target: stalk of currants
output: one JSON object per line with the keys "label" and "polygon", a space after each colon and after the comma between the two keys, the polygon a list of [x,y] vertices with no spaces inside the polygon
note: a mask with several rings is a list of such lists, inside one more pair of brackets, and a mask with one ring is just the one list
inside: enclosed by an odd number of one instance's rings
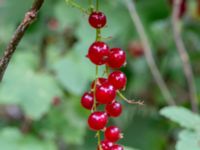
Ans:
{"label": "stalk of currants", "polygon": [[[84,93],[81,99],[81,103],[84,108],[92,111],[88,118],[88,125],[90,129],[97,132],[96,134],[98,141],[97,150],[124,150],[123,146],[115,143],[123,137],[121,130],[116,126],[107,126],[108,121],[110,117],[114,118],[120,116],[122,112],[122,104],[116,100],[117,94],[122,99],[131,104],[143,104],[143,102],[137,101],[131,101],[126,98],[120,91],[125,89],[127,81],[126,75],[122,72],[118,70],[126,64],[126,53],[120,48],[110,48],[106,43],[102,41],[101,34],[101,29],[106,26],[107,20],[106,16],[103,12],[99,11],[99,0],[96,0],[96,8],[94,9],[93,5],[91,0],[89,0],[90,4],[90,12],[88,21],[90,26],[96,30],[96,38],[95,42],[93,42],[89,48],[88,52],[87,57],[96,67],[96,78],[91,84],[91,88],[89,92]],[[99,66],[102,66],[105,65],[105,71],[106,78],[98,76],[98,70]],[[71,5],[79,9],[83,12],[88,12],[76,4],[73,0]],[[105,139],[101,140],[101,132],[105,133],[104,134],[104,138]],[[101,111],[99,107],[101,104],[105,107]],[[110,74],[110,69],[115,70]]]}

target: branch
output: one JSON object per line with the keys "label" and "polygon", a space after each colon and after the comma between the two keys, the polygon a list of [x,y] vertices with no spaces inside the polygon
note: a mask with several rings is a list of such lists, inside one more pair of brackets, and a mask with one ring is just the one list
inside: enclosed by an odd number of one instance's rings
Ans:
{"label": "branch", "polygon": [[146,34],[144,28],[137,12],[134,3],[130,0],[125,0],[125,2],[129,11],[134,24],[135,24],[136,29],[140,37],[144,47],[144,51],[145,57],[149,66],[151,72],[154,78],[154,79],[159,87],[163,96],[168,104],[169,105],[175,105],[175,101],[170,93],[170,92],[165,83],[159,71],[155,62],[152,54],[151,49],[150,43]]}
{"label": "branch", "polygon": [[36,19],[38,12],[42,6],[42,5],[44,2],[44,0],[35,0],[33,4],[31,9],[26,13],[24,18],[16,30],[11,40],[4,51],[4,53],[1,59],[0,60],[0,83],[2,80],[3,76],[12,56],[14,53],[19,43],[23,37],[25,33],[28,28]]}
{"label": "branch", "polygon": [[199,15],[200,17],[200,0],[197,0],[197,15]]}
{"label": "branch", "polygon": [[175,0],[173,4],[172,22],[173,29],[173,33],[176,45],[178,51],[183,64],[183,68],[187,82],[189,90],[190,100],[191,106],[193,111],[196,112],[198,111],[198,103],[196,89],[194,81],[194,78],[191,65],[190,63],[189,56],[184,45],[183,41],[181,37],[181,31],[179,27],[179,14],[180,6],[182,2],[182,0]]}

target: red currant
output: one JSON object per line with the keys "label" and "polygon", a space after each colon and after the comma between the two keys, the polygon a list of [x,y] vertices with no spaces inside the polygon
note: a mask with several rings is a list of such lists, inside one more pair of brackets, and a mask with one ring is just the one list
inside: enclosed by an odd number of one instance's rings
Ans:
{"label": "red currant", "polygon": [[89,127],[93,130],[99,130],[103,129],[106,125],[108,121],[108,117],[106,113],[104,112],[96,111],[98,112],[94,112],[89,116],[88,121],[88,123]]}
{"label": "red currant", "polygon": [[115,71],[111,73],[108,78],[109,83],[110,83],[118,90],[124,89],[126,85],[127,80],[126,76],[123,72],[119,71]]}
{"label": "red currant", "polygon": [[144,48],[141,42],[137,41],[131,41],[128,47],[128,50],[132,56],[138,58],[144,55]]}
{"label": "red currant", "polygon": [[59,96],[58,98],[57,96],[53,98],[52,105],[55,106],[59,106],[61,104],[61,100]]}
{"label": "red currant", "polygon": [[[96,86],[99,86],[108,80],[105,78],[98,78],[97,81]],[[91,89],[94,89],[95,81],[96,80],[94,80],[91,85]]]}
{"label": "red currant", "polygon": [[86,94],[85,92],[81,99],[81,103],[83,107],[89,110],[91,110],[93,106],[94,102],[94,94],[90,92],[86,92]]}
{"label": "red currant", "polygon": [[[102,142],[101,140],[101,146],[102,150],[110,150],[110,149],[114,144],[111,142],[107,140],[103,140]],[[99,146],[97,150],[100,150]]]}
{"label": "red currant", "polygon": [[107,21],[106,18],[105,14],[102,12],[93,12],[89,17],[89,22],[92,27],[97,28],[101,28],[105,26]]}
{"label": "red currant", "polygon": [[109,150],[123,150],[125,149],[121,146],[119,145],[116,145],[112,146],[113,147]]}
{"label": "red currant", "polygon": [[115,99],[116,95],[116,90],[113,85],[107,82],[104,82],[104,83],[96,88],[96,92],[95,93],[97,102],[101,103],[102,104],[106,104],[110,103]]}
{"label": "red currant", "polygon": [[112,48],[110,51],[109,58],[108,56],[108,61],[107,63],[109,67],[114,68],[119,68],[123,66],[125,64],[126,60],[126,55],[124,51],[122,49],[118,48]]}
{"label": "red currant", "polygon": [[114,101],[111,103],[106,105],[106,111],[109,116],[113,117],[117,117],[121,115],[122,111],[122,105],[118,102]]}
{"label": "red currant", "polygon": [[121,133],[118,127],[114,126],[109,126],[111,127],[106,128],[105,134],[105,138],[110,141],[113,142],[117,142],[121,137]]}
{"label": "red currant", "polygon": [[103,42],[98,41],[96,42],[95,42],[90,46],[87,57],[91,60],[91,62],[97,65],[101,65],[105,64],[108,58],[109,53],[109,49],[108,45]]}

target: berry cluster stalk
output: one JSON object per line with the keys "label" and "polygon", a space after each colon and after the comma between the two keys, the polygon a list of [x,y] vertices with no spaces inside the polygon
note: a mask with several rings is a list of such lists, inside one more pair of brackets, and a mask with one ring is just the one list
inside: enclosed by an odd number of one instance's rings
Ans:
{"label": "berry cluster stalk", "polygon": [[[91,88],[89,92],[85,92],[81,98],[81,103],[84,108],[92,111],[88,118],[88,125],[90,129],[96,132],[97,142],[97,150],[124,150],[123,146],[116,143],[123,137],[120,129],[116,126],[106,126],[110,118],[114,118],[119,117],[122,113],[122,104],[116,100],[117,95],[123,100],[131,104],[144,104],[139,101],[132,101],[127,99],[120,91],[125,89],[127,81],[126,75],[118,69],[125,66],[126,62],[126,55],[125,51],[117,47],[113,48],[109,48],[109,46],[101,40],[105,40],[101,35],[101,29],[106,26],[107,20],[106,16],[103,12],[99,11],[99,0],[96,0],[96,7],[94,7],[92,1],[88,0],[89,4],[89,9],[87,10],[83,8],[73,0],[65,0],[73,7],[75,7],[86,14],[85,12],[90,12],[88,21],[91,27],[96,30],[96,39],[94,43],[92,43],[88,50],[87,58],[96,66],[96,70],[95,79],[91,84]],[[102,77],[99,76],[99,66],[103,66],[101,65],[105,65],[105,69]],[[104,140],[101,139],[101,131],[104,135]],[[110,69],[114,70],[110,74]]]}

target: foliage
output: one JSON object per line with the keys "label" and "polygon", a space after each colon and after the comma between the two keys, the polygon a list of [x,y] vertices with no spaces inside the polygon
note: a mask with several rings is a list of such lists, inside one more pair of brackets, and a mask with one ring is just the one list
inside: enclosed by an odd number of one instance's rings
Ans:
{"label": "foliage", "polygon": [[187,109],[182,107],[168,107],[164,108],[160,111],[161,115],[162,115],[179,124],[183,127],[186,128],[179,133],[178,141],[176,146],[176,150],[189,150],[187,149],[197,150],[199,149],[200,131],[199,125],[200,121],[200,116],[196,114],[193,113]]}
{"label": "foliage", "polygon": [[[67,149],[72,150],[94,150],[95,142],[93,133],[87,130],[86,119],[88,116],[88,112],[82,109],[79,103],[81,94],[88,89],[91,81],[95,76],[95,72],[94,68],[85,56],[88,48],[95,37],[95,32],[88,26],[87,15],[83,14],[79,11],[66,4],[64,0],[48,0],[40,12],[37,20],[28,31],[17,49],[7,70],[4,79],[0,86],[0,144],[3,150],[63,150]],[[111,120],[119,125],[123,131],[125,137],[120,144],[129,146],[124,150],[131,150],[135,147],[141,150],[172,150],[174,146],[170,139],[176,137],[173,124],[165,120],[159,115],[158,110],[166,104],[159,90],[152,77],[144,56],[136,57],[131,55],[133,49],[129,49],[129,44],[135,41],[140,42],[136,31],[123,1],[119,0],[102,0],[100,6],[107,16],[108,20],[108,25],[102,34],[104,38],[111,37],[105,40],[110,46],[116,45],[126,50],[128,59],[126,68],[123,68],[128,78],[127,97],[143,100],[145,101],[145,106],[141,107],[125,105],[123,115],[118,119]],[[188,107],[189,104],[185,80],[182,69],[180,58],[175,48],[170,19],[170,15],[171,7],[166,0],[135,0],[136,6],[153,48],[154,57],[161,72],[169,88],[176,99],[178,104]],[[199,116],[192,113],[188,110],[181,107],[171,107],[162,109],[161,114],[180,124],[185,129],[179,133],[179,139],[176,146],[177,150],[195,150],[199,149],[197,142],[199,139],[199,125],[200,121]],[[199,17],[194,14],[196,6],[194,1],[188,1],[188,11],[182,19],[181,23],[183,27],[183,38],[189,54],[194,71],[198,93],[200,93],[199,58],[200,60],[200,40]],[[30,8],[32,1],[22,0],[0,0],[0,55],[12,36],[16,27],[24,16],[25,12]],[[46,50],[45,66],[41,66],[41,51]],[[76,0],[84,7],[87,8],[87,1]],[[60,99],[60,104],[54,105],[55,96]],[[8,106],[16,106],[20,111],[20,113],[14,109],[8,109]],[[26,119],[31,120],[30,124],[26,124]],[[29,129],[24,133],[24,125]],[[100,74],[104,68],[101,68]]]}

